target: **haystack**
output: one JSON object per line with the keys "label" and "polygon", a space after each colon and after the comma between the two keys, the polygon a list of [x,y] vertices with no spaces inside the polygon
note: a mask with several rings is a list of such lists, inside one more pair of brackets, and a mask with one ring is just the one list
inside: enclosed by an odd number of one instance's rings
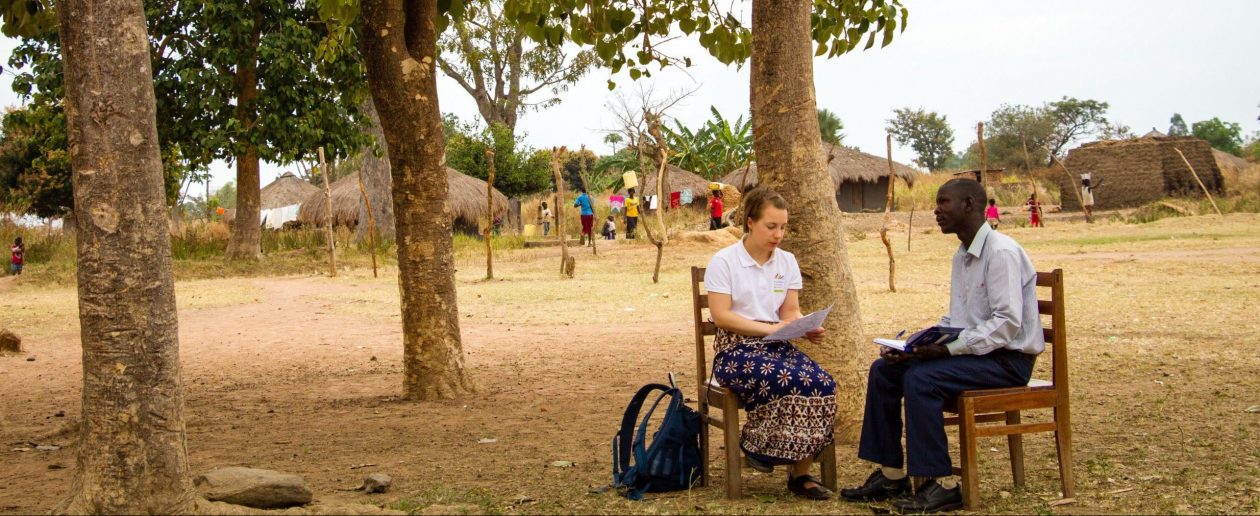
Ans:
{"label": "haystack", "polygon": [[[698,205],[703,206],[707,204],[709,181],[696,174],[671,164],[667,164],[665,191],[662,195],[663,199],[668,199],[669,192],[681,192],[689,189],[692,193],[692,205]],[[639,196],[657,194],[657,169],[653,169],[646,177],[640,178],[640,184],[636,191]],[[626,195],[627,190],[622,188],[617,195]]]}
{"label": "haystack", "polygon": [[[1223,193],[1224,187],[1222,173],[1207,141],[1191,137],[1151,136],[1125,140],[1092,142],[1071,150],[1064,162],[1073,175],[1057,174],[1052,176],[1062,191],[1067,192],[1080,186],[1080,174],[1090,173],[1093,183],[1100,185],[1095,192],[1095,209],[1114,209],[1140,206],[1170,196],[1198,197],[1203,195],[1201,189],[1175,149],[1180,150],[1193,167],[1206,188],[1215,194]],[[1082,210],[1076,196],[1064,193],[1060,198],[1063,211]]]}
{"label": "haystack", "polygon": [[[486,220],[486,181],[468,176],[447,167],[448,201],[454,226],[457,231],[476,234]],[[331,187],[335,225],[353,227],[358,224],[359,208],[362,202],[357,173],[338,180]],[[327,210],[322,189],[318,189],[301,204],[298,221],[305,225],[323,226],[327,220]],[[495,189],[494,194],[495,214],[506,222],[508,213],[508,198]]]}
{"label": "haystack", "polygon": [[261,189],[260,195],[261,209],[270,209],[299,204],[321,189],[289,172],[285,172],[272,182]]}
{"label": "haystack", "polygon": [[[829,162],[828,167],[840,209],[845,212],[882,211],[886,202],[889,168],[887,159],[842,146],[823,142],[822,146]],[[721,179],[722,183],[734,185],[745,192],[758,184],[757,166],[755,162],[730,172]],[[925,173],[893,161],[893,168],[898,177],[912,185],[916,179]]]}

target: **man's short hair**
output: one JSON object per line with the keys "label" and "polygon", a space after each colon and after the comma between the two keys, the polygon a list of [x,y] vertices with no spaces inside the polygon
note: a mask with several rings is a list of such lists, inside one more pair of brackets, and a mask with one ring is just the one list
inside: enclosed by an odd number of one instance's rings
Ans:
{"label": "man's short hair", "polygon": [[956,191],[965,197],[972,199],[977,206],[983,206],[987,204],[987,194],[982,184],[976,180],[963,178],[954,178],[943,184],[939,189],[946,190]]}

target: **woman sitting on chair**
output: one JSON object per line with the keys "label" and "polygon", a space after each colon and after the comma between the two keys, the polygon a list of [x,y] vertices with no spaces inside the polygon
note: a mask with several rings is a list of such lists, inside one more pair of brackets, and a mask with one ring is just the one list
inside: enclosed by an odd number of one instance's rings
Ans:
{"label": "woman sitting on chair", "polygon": [[[794,255],[778,248],[788,222],[788,206],[782,195],[761,186],[744,196],[741,209],[745,236],[742,241],[718,251],[708,264],[704,280],[713,321],[717,327],[713,373],[721,384],[736,394],[744,403],[748,417],[741,434],[741,447],[750,465],[761,472],[772,472],[774,465],[790,465],[788,487],[793,494],[812,499],[828,499],[831,495],[819,479],[808,474],[814,458],[832,441],[836,406],[834,381],[828,372],[787,341],[767,341],[762,339],[791,321],[802,317],[798,296],[803,284],[800,270]],[[824,328],[816,328],[805,337],[817,343],[823,338]]]}

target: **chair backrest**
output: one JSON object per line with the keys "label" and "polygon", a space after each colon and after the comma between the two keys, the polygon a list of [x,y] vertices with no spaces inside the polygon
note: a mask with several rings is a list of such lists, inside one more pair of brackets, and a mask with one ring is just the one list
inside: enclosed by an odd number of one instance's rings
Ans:
{"label": "chair backrest", "polygon": [[706,350],[706,337],[716,336],[716,325],[705,316],[704,310],[708,309],[708,294],[700,292],[705,274],[705,267],[693,267],[691,269],[691,283],[693,298],[693,311],[697,360],[697,381],[702,388],[708,380],[707,366],[708,362]]}
{"label": "chair backrest", "polygon": [[1051,296],[1049,300],[1038,299],[1038,314],[1050,316],[1050,325],[1043,328],[1045,340],[1052,354],[1052,380],[1055,389],[1061,392],[1061,399],[1067,400],[1068,382],[1067,343],[1065,316],[1063,269],[1055,269],[1050,272],[1037,272],[1036,287],[1049,287]]}

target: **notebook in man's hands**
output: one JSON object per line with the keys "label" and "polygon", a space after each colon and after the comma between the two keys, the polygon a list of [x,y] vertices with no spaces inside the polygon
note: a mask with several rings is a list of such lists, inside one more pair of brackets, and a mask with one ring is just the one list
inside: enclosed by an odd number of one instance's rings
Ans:
{"label": "notebook in man's hands", "polygon": [[947,344],[958,338],[963,328],[935,326],[918,331],[905,340],[876,338],[873,342],[902,352],[911,353],[916,347],[935,344]]}

